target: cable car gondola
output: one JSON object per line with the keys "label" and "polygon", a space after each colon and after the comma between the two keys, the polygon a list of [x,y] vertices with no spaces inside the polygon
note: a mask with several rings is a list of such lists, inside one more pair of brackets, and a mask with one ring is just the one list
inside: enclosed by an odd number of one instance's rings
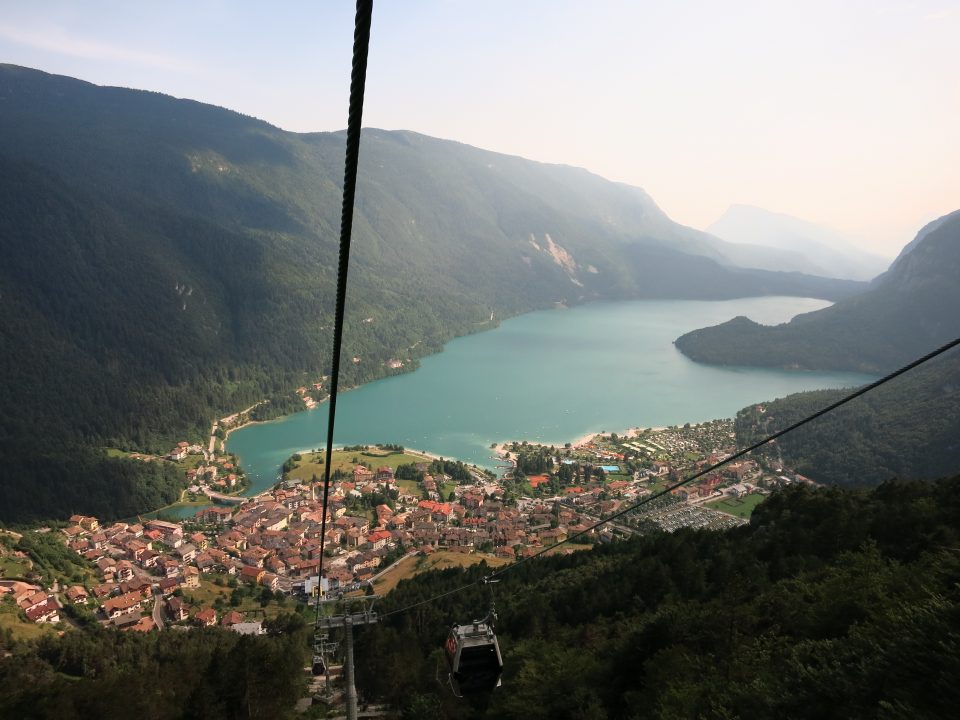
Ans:
{"label": "cable car gondola", "polygon": [[499,687],[503,664],[498,642],[493,629],[492,617],[488,615],[486,619],[465,625],[453,625],[446,641],[445,650],[450,669],[449,680],[456,697],[491,692],[494,688]]}
{"label": "cable car gondola", "polygon": [[323,656],[319,654],[313,656],[312,669],[312,674],[315,678],[325,674],[326,668]]}

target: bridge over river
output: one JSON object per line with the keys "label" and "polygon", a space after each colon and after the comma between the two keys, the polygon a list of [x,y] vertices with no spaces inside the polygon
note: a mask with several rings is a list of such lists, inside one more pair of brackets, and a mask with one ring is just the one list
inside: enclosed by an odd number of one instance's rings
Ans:
{"label": "bridge over river", "polygon": [[231,505],[239,505],[249,500],[251,498],[234,496],[228,495],[214,491],[204,486],[203,493],[216,503]]}

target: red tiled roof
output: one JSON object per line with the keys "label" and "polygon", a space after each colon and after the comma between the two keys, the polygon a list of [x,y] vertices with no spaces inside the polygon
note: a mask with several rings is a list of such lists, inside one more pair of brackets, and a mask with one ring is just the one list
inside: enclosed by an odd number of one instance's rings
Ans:
{"label": "red tiled roof", "polygon": [[448,516],[452,511],[452,506],[448,503],[444,503],[428,500],[423,500],[419,502],[418,506],[431,512],[439,512]]}
{"label": "red tiled roof", "polygon": [[142,595],[138,592],[129,592],[118,597],[107,600],[103,605],[108,616],[115,610],[125,611],[139,604],[143,599]]}
{"label": "red tiled roof", "polygon": [[540,484],[544,484],[548,483],[550,479],[548,475],[542,474],[540,475],[528,476],[528,481],[533,489],[537,488]]}
{"label": "red tiled roof", "polygon": [[194,619],[205,624],[214,623],[216,622],[216,611],[211,608],[206,608],[199,611],[194,615]]}
{"label": "red tiled roof", "polygon": [[44,602],[31,608],[25,612],[28,619],[35,622],[42,617],[52,612],[56,612],[60,610],[60,606],[54,598],[50,597]]}
{"label": "red tiled roof", "polygon": [[230,611],[225,614],[220,624],[223,626],[229,626],[243,622],[244,622],[244,616],[237,611]]}

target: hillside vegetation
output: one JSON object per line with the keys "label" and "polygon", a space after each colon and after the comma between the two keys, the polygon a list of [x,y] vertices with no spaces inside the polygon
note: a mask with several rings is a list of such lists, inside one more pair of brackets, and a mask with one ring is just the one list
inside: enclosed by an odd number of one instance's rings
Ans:
{"label": "hillside vegetation", "polygon": [[118,713],[155,720],[260,718],[274,720],[292,717],[295,701],[304,694],[303,666],[307,659],[307,629],[301,616],[287,615],[265,623],[270,632],[265,636],[245,636],[227,629],[211,628],[144,634],[96,627],[66,632],[61,637],[49,636],[30,642],[14,642],[8,634],[0,633],[0,717],[27,720],[118,717]]}
{"label": "hillside vegetation", "polygon": [[[916,370],[785,436],[759,451],[775,463],[782,461],[787,466],[819,482],[848,486],[874,486],[888,479],[931,479],[960,472],[960,351],[955,349],[942,358]],[[748,407],[738,413],[735,424],[738,446],[746,447],[840,399],[849,391],[823,390],[795,394],[770,402]]]}
{"label": "hillside vegetation", "polygon": [[[153,93],[101,86],[5,64],[0,67],[0,368],[0,521],[23,521],[82,512],[108,519],[154,508],[175,498],[179,482],[164,468],[105,456],[101,447],[164,453],[179,439],[201,440],[212,420],[268,397],[278,409],[297,405],[290,393],[329,372],[344,143],[343,133],[294,134],[227,110]],[[488,329],[504,317],[560,303],[647,297],[722,298],[769,294],[790,294],[835,299],[863,289],[858,283],[731,267],[720,240],[671,222],[642,190],[612,183],[577,168],[539,164],[413,133],[367,130],[363,134],[344,347],[343,386],[364,382],[389,374],[388,360],[401,359],[407,369],[457,335]]]}
{"label": "hillside vegetation", "polygon": [[[721,533],[687,530],[643,537],[562,557],[540,558],[504,574],[495,589],[505,669],[502,686],[487,699],[475,702],[455,699],[446,684],[442,642],[451,622],[464,622],[486,613],[488,588],[481,585],[390,617],[374,629],[364,631],[357,650],[361,688],[367,698],[388,699],[404,718],[618,719],[723,717],[776,718],[950,718],[960,702],[960,690],[954,680],[960,672],[960,554],[960,478],[932,483],[887,483],[870,492],[794,487],[774,494],[754,512],[749,526]],[[488,570],[475,568],[423,575],[401,583],[381,606],[386,613],[480,579]]]}

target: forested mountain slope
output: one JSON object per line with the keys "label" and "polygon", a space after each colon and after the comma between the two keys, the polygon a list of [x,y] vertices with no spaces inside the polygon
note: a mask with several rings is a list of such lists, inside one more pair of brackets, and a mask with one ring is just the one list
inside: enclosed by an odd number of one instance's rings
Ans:
{"label": "forested mountain slope", "polygon": [[384,698],[410,718],[620,719],[721,717],[768,718],[952,717],[960,699],[956,678],[960,672],[960,555],[960,478],[934,483],[888,483],[870,492],[794,487],[774,494],[756,509],[749,526],[721,533],[685,530],[642,537],[562,557],[538,558],[502,575],[495,589],[504,666],[503,684],[485,703],[454,699],[446,682],[442,644],[449,625],[483,615],[490,590],[482,584],[391,616],[390,612],[482,579],[485,567],[425,574],[401,583],[379,607],[385,622],[362,633],[356,652],[361,689],[367,699]]}
{"label": "forested mountain slope", "polygon": [[869,291],[840,301],[828,308],[798,316],[788,323],[772,327],[760,325],[740,316],[721,325],[687,333],[676,340],[677,348],[693,360],[709,363],[811,369],[855,370],[866,372],[881,372],[891,370],[960,335],[960,220],[960,210],[925,227],[886,273],[873,282]]}
{"label": "forested mountain slope", "polygon": [[[896,379],[824,417],[782,437],[777,443],[760,450],[776,462],[780,460],[787,466],[819,482],[847,486],[874,486],[888,479],[930,479],[960,473],[960,350],[954,349],[945,356]],[[837,400],[849,391],[823,390],[795,394],[741,410],[736,417],[737,442],[745,447],[776,431],[788,426]]]}
{"label": "forested mountain slope", "polygon": [[[743,318],[685,335],[675,342],[680,350],[697,361],[822,369],[854,369],[880,373],[894,369],[960,335],[960,211],[928,224],[893,263],[889,271],[875,280],[868,292],[776,327],[763,327]],[[768,446],[762,452],[819,482],[851,486],[872,486],[891,478],[932,479],[960,471],[960,352],[954,351],[892,382]],[[745,447],[839,399],[845,391],[817,391],[797,394],[746,408],[737,414],[737,442]]]}
{"label": "forested mountain slope", "polygon": [[[98,449],[107,446],[164,453],[176,439],[199,438],[213,417],[292,390],[328,372],[340,208],[344,138],[342,133],[293,134],[227,110],[147,92],[104,87],[14,66],[0,66],[0,389],[4,410],[0,422],[0,519],[11,520],[84,512],[107,518],[144,510],[175,495],[175,483],[160,470],[106,458]],[[384,376],[389,358],[404,359],[408,368],[456,335],[486,329],[503,317],[559,303],[646,297],[711,298],[788,294],[836,299],[863,289],[858,283],[730,267],[720,240],[673,223],[637,188],[614,184],[576,168],[545,165],[410,133],[364,130],[344,346],[346,386]]]}

